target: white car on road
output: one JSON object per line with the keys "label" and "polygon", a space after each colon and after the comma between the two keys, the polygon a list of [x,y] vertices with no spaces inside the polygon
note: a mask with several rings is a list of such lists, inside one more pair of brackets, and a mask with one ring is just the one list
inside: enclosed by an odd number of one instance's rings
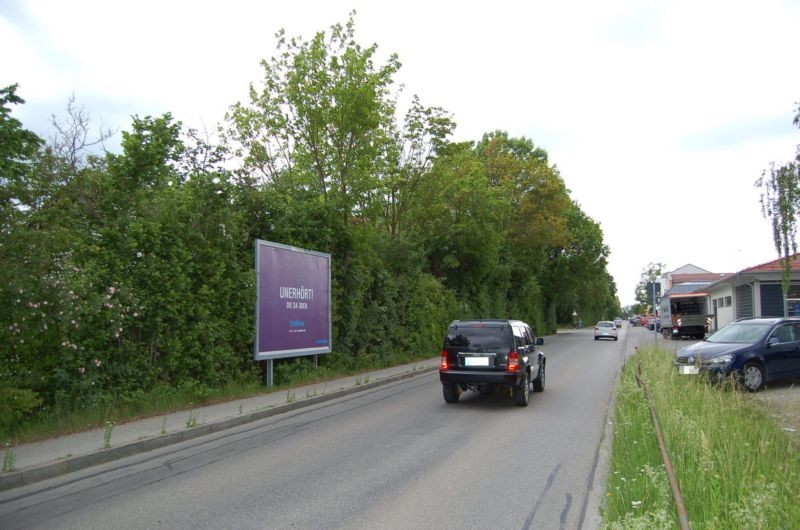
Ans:
{"label": "white car on road", "polygon": [[594,340],[597,340],[601,338],[613,338],[614,341],[618,340],[618,329],[614,322],[610,321],[599,321],[594,327]]}

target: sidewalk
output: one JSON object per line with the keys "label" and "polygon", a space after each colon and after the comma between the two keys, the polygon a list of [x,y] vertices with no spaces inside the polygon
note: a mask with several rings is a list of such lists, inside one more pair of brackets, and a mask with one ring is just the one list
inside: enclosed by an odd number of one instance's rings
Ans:
{"label": "sidewalk", "polygon": [[438,369],[439,357],[432,359],[338,379],[327,382],[268,393],[253,397],[151,417],[114,426],[110,437],[110,447],[104,448],[106,430],[102,428],[13,447],[14,471],[0,474],[0,491],[6,490],[74,471],[234,427],[278,414],[330,400]]}

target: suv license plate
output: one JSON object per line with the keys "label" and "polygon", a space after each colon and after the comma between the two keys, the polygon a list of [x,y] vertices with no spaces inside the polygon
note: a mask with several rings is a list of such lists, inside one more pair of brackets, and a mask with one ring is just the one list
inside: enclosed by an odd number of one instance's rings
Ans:
{"label": "suv license plate", "polygon": [[482,357],[474,357],[470,356],[464,358],[464,366],[489,366],[489,358],[481,356]]}
{"label": "suv license plate", "polygon": [[699,368],[696,366],[691,366],[687,365],[685,366],[679,366],[679,373],[683,375],[697,375],[699,372]]}

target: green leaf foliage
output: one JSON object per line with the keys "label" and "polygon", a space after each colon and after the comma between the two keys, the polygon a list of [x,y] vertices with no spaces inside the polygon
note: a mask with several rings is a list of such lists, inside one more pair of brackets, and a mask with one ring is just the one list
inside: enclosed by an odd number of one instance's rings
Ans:
{"label": "green leaf foliage", "polygon": [[34,391],[27,389],[0,387],[0,432],[4,432],[9,430],[15,425],[27,418],[31,412],[41,405],[42,401],[40,397]]}
{"label": "green leaf foliage", "polygon": [[24,129],[20,121],[11,116],[11,110],[10,105],[24,104],[24,100],[16,94],[17,84],[0,89],[0,230],[4,235],[8,229],[8,224],[15,213],[15,208],[20,205],[28,205],[32,199],[29,189],[29,175],[32,161],[36,155],[43,141],[32,132]]}
{"label": "green leaf foliage", "polygon": [[[394,54],[378,65],[377,45],[359,46],[352,17],[307,40],[278,33],[278,56],[262,62],[263,82],[252,86],[247,102],[232,105],[219,143],[202,140],[169,115],[133,117],[130,129],[122,133],[121,152],[99,154],[64,148],[69,142],[46,145],[10,117],[9,105],[21,103],[13,86],[0,92],[2,151],[2,227],[0,239],[0,390],[16,397],[16,405],[4,413],[7,432],[33,413],[136,402],[147,395],[169,395],[177,389],[202,397],[232,381],[257,381],[260,372],[253,358],[255,287],[253,240],[261,239],[332,254],[333,353],[322,357],[319,370],[358,370],[437,356],[446,325],[454,318],[519,318],[530,322],[541,336],[570,321],[574,309],[586,319],[618,313],[617,291],[606,270],[608,251],[599,226],[573,202],[561,176],[543,148],[498,130],[475,142],[451,143],[455,122],[443,108],[426,106],[414,95],[403,120],[395,122],[397,94],[391,91],[400,63]],[[275,374],[286,383],[315,369],[308,362],[278,360]],[[58,130],[84,130],[82,121]]]}

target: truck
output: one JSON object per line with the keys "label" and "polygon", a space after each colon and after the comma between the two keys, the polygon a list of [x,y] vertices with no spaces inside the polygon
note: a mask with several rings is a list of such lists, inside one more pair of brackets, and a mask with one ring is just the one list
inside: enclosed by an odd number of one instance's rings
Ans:
{"label": "truck", "polygon": [[667,294],[661,300],[659,306],[661,321],[661,333],[664,338],[671,338],[678,339],[684,337],[703,339],[709,328],[712,316],[709,312],[708,296],[704,293]]}

